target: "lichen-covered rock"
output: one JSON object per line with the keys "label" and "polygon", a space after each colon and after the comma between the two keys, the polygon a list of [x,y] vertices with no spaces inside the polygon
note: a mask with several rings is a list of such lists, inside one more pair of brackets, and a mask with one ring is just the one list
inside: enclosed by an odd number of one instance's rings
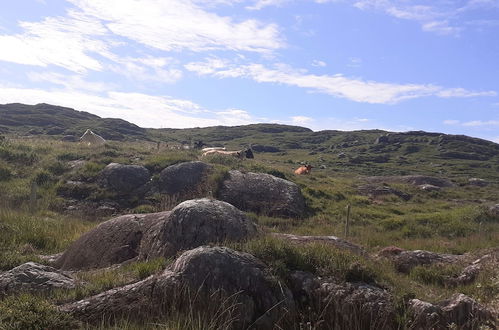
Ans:
{"label": "lichen-covered rock", "polygon": [[496,329],[497,316],[473,299],[463,294],[457,293],[449,299],[435,305],[416,299],[409,300],[409,311],[411,318],[410,328],[418,330],[429,329],[448,329],[451,324],[460,329],[477,329],[481,327],[488,327],[488,329]]}
{"label": "lichen-covered rock", "polygon": [[[86,322],[97,323],[104,318],[109,319],[124,315],[133,318],[141,318],[158,315],[174,309],[191,308],[200,303],[207,308],[205,304],[213,304],[216,296],[234,299],[234,329],[245,328],[250,325],[259,329],[270,329],[288,313],[294,313],[294,303],[289,289],[270,274],[265,265],[253,256],[222,247],[199,247],[195,249],[184,252],[171,267],[159,275],[150,277],[140,282],[108,291],[89,298],[62,306],[61,310],[71,313],[75,317]],[[211,301],[196,301],[196,297],[203,300],[211,296]],[[186,298],[190,303],[184,304]]]}
{"label": "lichen-covered rock", "polygon": [[256,212],[256,213],[282,217],[299,217],[303,215],[305,208],[305,201],[300,189],[295,183],[268,174],[260,173],[242,172],[233,170],[229,172],[228,178],[224,181],[219,192],[219,199],[223,200],[233,205],[242,210]]}
{"label": "lichen-covered rock", "polygon": [[421,190],[430,192],[433,191],[437,191],[441,190],[441,188],[437,186],[429,184],[423,184],[418,186],[418,188]]}
{"label": "lichen-covered rock", "polygon": [[499,217],[499,204],[495,204],[495,205],[489,207],[488,212],[491,216]]}
{"label": "lichen-covered rock", "polygon": [[272,236],[289,242],[298,244],[319,243],[330,245],[343,250],[348,250],[353,253],[359,255],[367,255],[363,248],[348,241],[335,236],[305,236],[289,234],[277,233],[271,233]]}
{"label": "lichen-covered rock", "polygon": [[470,178],[468,181],[469,184],[474,186],[483,187],[487,186],[490,183],[485,180],[480,178]]}
{"label": "lichen-covered rock", "polygon": [[394,251],[397,253],[380,253],[380,255],[388,258],[392,260],[394,264],[397,271],[404,273],[409,273],[414,267],[422,265],[429,265],[439,263],[452,263],[460,260],[464,257],[459,255],[445,254],[437,253],[429,251],[419,250],[409,251],[404,250],[400,251]]}
{"label": "lichen-covered rock", "polygon": [[173,195],[174,194],[181,194],[196,191],[206,178],[208,172],[212,167],[211,165],[198,161],[191,162],[185,162],[170,166],[161,171],[158,182],[159,192]]}
{"label": "lichen-covered rock", "polygon": [[126,165],[115,163],[111,163],[104,168],[101,173],[101,178],[103,185],[120,194],[130,194],[150,181],[151,177],[149,170],[142,166],[136,165]]}
{"label": "lichen-covered rock", "polygon": [[241,211],[226,202],[204,198],[182,202],[173,209],[168,222],[163,223],[161,227],[157,226],[151,229],[153,231],[148,237],[147,247],[141,251],[141,257],[146,259],[160,256],[169,257],[175,255],[178,251],[190,249],[210,243],[220,243],[226,241],[236,242],[248,239],[256,234],[256,227],[251,220],[246,217]]}
{"label": "lichen-covered rock", "polygon": [[366,181],[373,183],[402,183],[409,184],[417,186],[428,184],[442,188],[445,187],[451,187],[455,185],[449,180],[444,178],[420,175],[408,175],[406,176],[379,176],[365,177]]}
{"label": "lichen-covered rock", "polygon": [[22,291],[37,292],[49,291],[55,289],[70,289],[75,287],[75,280],[68,275],[52,267],[31,262],[29,262],[13,268],[9,271],[0,274],[0,294],[6,294],[17,293]]}
{"label": "lichen-covered rock", "polygon": [[56,267],[66,270],[75,270],[105,267],[132,259],[138,256],[143,236],[152,226],[160,222],[167,221],[170,212],[162,212],[158,213],[135,215],[126,215],[115,218],[102,223],[98,226],[83,235],[70,246],[55,263]]}
{"label": "lichen-covered rock", "polygon": [[359,192],[364,195],[368,196],[375,199],[379,197],[384,195],[388,195],[392,194],[406,201],[410,200],[412,197],[411,195],[402,191],[385,185],[368,184],[358,187]]}

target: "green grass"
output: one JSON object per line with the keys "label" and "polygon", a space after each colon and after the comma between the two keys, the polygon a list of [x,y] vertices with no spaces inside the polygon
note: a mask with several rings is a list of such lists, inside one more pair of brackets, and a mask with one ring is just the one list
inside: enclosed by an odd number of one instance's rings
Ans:
{"label": "green grass", "polygon": [[[431,140],[439,137],[407,137],[400,147],[374,145],[373,141],[381,133],[376,131],[347,133],[331,132],[323,136],[305,131],[265,133],[261,130],[279,130],[279,126],[255,126],[244,132],[231,129],[225,133],[215,128],[186,131],[154,131],[152,136],[177,143],[200,139],[224,144],[231,149],[240,149],[250,143],[279,146],[283,151],[279,153],[255,153],[255,160],[210,157],[202,160],[213,164],[213,169],[196,196],[215,196],[229,170],[234,169],[267,173],[293,181],[301,187],[308,206],[307,214],[301,219],[284,219],[248,214],[265,232],[278,232],[302,235],[332,235],[343,237],[347,205],[351,207],[349,240],[364,247],[369,253],[375,253],[384,247],[392,245],[411,250],[420,249],[448,253],[482,255],[499,245],[499,218],[488,214],[487,206],[498,202],[499,180],[497,158],[482,162],[457,159],[442,159]],[[113,143],[96,148],[48,139],[29,140],[5,138],[0,144],[0,270],[7,270],[28,261],[43,262],[38,255],[60,253],[73,241],[98,223],[78,217],[60,214],[64,200],[60,195],[67,181],[82,181],[82,199],[86,201],[118,198],[99,186],[97,180],[100,171],[110,162],[145,165],[156,177],[164,167],[184,161],[198,160],[201,152],[193,150],[171,150],[148,141]],[[274,238],[260,237],[244,243],[228,244],[237,249],[251,253],[269,265],[275,275],[286,281],[290,271],[301,270],[343,281],[361,281],[374,282],[391,289],[400,307],[413,297],[433,302],[445,299],[456,292],[462,292],[486,304],[492,304],[498,295],[499,286],[497,269],[486,267],[474,284],[452,288],[442,285],[446,276],[455,275],[463,265],[448,267],[417,267],[408,275],[397,273],[389,261],[366,259],[321,244],[293,245]],[[84,298],[111,288],[134,282],[161,271],[172,261],[157,258],[153,261],[133,263],[115,268],[74,273],[81,283],[76,289],[33,298],[40,304],[40,310],[28,304],[26,296],[0,298],[0,312],[9,309],[10,320],[2,319],[0,329],[17,317],[20,322],[32,322],[34,328],[47,320],[55,326],[67,320],[53,313],[52,304]],[[359,194],[358,186],[365,183],[361,175],[413,174],[415,173],[450,177],[457,186],[429,193],[407,184],[389,184],[393,188],[412,195],[408,201],[389,195],[375,199]],[[170,310],[168,319],[157,319],[144,326],[126,318],[113,325],[103,323],[98,329],[140,329],[144,328],[199,329],[224,327],[231,317],[223,310],[211,311],[194,310],[190,312]],[[164,196],[157,194],[131,205],[130,212],[145,213],[171,209],[186,196]],[[349,157],[362,152],[371,157],[384,152],[390,153],[388,163],[350,162]],[[297,176],[292,172],[301,162],[316,165],[310,176]],[[492,183],[485,187],[475,187],[465,184],[471,176],[487,179]],[[38,183],[35,208],[30,204],[32,181]],[[85,166],[72,170],[68,161],[85,160]],[[403,325],[404,311],[402,306],[398,314]],[[336,157],[341,151],[349,155],[345,159]],[[19,323],[28,328],[29,323]]]}

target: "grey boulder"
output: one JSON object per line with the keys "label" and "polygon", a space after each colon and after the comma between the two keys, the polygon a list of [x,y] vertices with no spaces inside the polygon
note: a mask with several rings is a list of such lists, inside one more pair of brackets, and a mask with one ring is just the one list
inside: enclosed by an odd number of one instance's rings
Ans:
{"label": "grey boulder", "polygon": [[126,165],[115,163],[111,163],[104,168],[101,173],[101,179],[104,186],[120,194],[130,194],[150,181],[151,177],[149,170],[142,166],[136,165]]}
{"label": "grey boulder", "polygon": [[56,289],[71,289],[75,287],[75,280],[68,275],[52,267],[32,262],[28,262],[12,269],[4,273],[0,274],[0,294],[16,293],[21,291],[34,292],[41,292]]}
{"label": "grey boulder", "polygon": [[247,172],[245,173],[234,170],[229,172],[228,178],[224,181],[219,192],[219,199],[229,203],[244,211],[250,211],[271,216],[284,217],[301,217],[305,210],[305,201],[300,189],[295,183],[268,174]]}

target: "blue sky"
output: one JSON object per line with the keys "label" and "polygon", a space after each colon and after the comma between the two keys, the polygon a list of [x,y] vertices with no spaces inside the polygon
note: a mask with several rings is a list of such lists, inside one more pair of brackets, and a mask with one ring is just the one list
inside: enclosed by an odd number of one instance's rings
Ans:
{"label": "blue sky", "polygon": [[499,0],[144,0],[18,0],[2,1],[0,15],[0,103],[19,102],[33,104],[44,102],[87,111],[105,117],[120,117],[144,127],[194,127],[272,122],[306,126],[315,130],[330,129],[348,130],[378,128],[396,131],[421,130],[470,135],[499,142]]}

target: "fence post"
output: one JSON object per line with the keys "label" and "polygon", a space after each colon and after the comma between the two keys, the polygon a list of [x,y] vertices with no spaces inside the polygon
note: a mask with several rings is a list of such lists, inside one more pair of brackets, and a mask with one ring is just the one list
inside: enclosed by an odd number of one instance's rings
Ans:
{"label": "fence post", "polygon": [[35,213],[37,205],[37,184],[34,180],[31,184],[30,203],[30,211]]}
{"label": "fence post", "polygon": [[351,206],[349,203],[347,206],[347,211],[345,225],[345,238],[348,238],[349,234],[350,216]]}

